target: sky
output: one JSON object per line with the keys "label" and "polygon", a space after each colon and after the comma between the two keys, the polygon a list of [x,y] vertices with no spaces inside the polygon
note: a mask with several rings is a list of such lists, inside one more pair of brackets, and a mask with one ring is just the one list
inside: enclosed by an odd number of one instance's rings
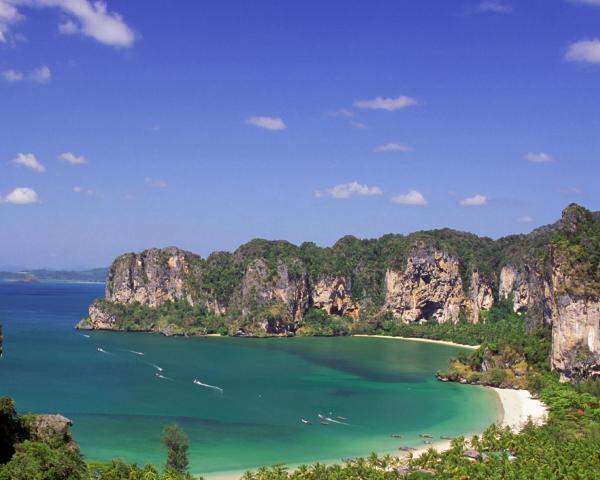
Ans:
{"label": "sky", "polygon": [[205,256],[216,250],[232,250],[253,238],[284,239],[297,244],[308,240],[327,247],[346,234],[367,238],[446,226],[496,238],[555,222],[565,206],[573,201],[600,211],[600,0],[334,0],[178,1],[0,0],[0,266],[67,268],[106,266],[120,253],[173,244]]}

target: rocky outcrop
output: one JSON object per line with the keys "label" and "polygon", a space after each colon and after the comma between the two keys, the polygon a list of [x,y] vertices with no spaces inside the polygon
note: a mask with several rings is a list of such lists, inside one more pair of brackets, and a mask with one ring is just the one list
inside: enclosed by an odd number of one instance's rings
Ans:
{"label": "rocky outcrop", "polygon": [[42,441],[51,444],[56,441],[66,444],[70,449],[78,450],[78,446],[72,438],[69,432],[70,427],[73,425],[71,420],[61,415],[57,414],[51,415],[47,414],[33,415],[27,422],[27,426],[30,439],[36,441]]}
{"label": "rocky outcrop", "polygon": [[193,293],[186,288],[186,277],[190,272],[190,259],[199,259],[199,257],[174,247],[162,249],[150,249],[138,254],[127,254],[117,258],[111,267],[108,274],[106,292],[106,300],[123,304],[138,303],[154,307],[159,306],[167,301],[187,300],[192,305],[195,299]]}
{"label": "rocky outcrop", "polygon": [[471,322],[475,323],[479,322],[481,310],[490,310],[494,304],[494,296],[491,282],[481,274],[477,269],[471,272],[471,279],[469,291],[469,297],[466,303],[467,308]]}
{"label": "rocky outcrop", "polygon": [[463,291],[458,259],[441,250],[428,249],[422,245],[416,248],[408,258],[404,271],[387,270],[385,276],[385,302],[384,309],[392,312],[395,317],[407,322],[423,321],[434,319],[441,323],[457,321],[465,299]]}
{"label": "rocky outcrop", "polygon": [[315,308],[323,310],[330,315],[345,315],[353,318],[357,318],[360,312],[360,308],[353,300],[351,296],[351,281],[345,277],[337,276],[320,276],[311,290],[311,303]]}
{"label": "rocky outcrop", "polygon": [[523,314],[527,312],[529,300],[529,286],[525,274],[512,265],[507,265],[502,268],[500,273],[499,296],[502,299],[506,299],[513,295],[513,308],[516,313]]}
{"label": "rocky outcrop", "polygon": [[587,298],[574,298],[567,294],[560,294],[552,303],[552,316],[553,320],[551,364],[553,368],[559,371],[563,380],[567,380],[574,377],[593,377],[600,376],[600,298],[595,297]]}
{"label": "rocky outcrop", "polygon": [[242,279],[240,288],[242,316],[256,315],[261,328],[268,333],[275,334],[293,333],[301,321],[309,303],[308,281],[307,274],[303,271],[296,274],[291,274],[290,269],[294,267],[298,269],[302,268],[298,260],[291,260],[290,265],[280,262],[273,275],[269,270],[266,261],[259,258],[249,264]]}

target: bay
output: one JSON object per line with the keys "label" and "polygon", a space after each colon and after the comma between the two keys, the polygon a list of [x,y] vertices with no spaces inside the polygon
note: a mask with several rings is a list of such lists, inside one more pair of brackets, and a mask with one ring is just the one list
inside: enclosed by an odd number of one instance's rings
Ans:
{"label": "bay", "polygon": [[[103,285],[44,283],[32,284],[0,283],[0,320],[4,333],[4,356],[0,361],[0,394],[14,397],[21,412],[60,413],[74,421],[73,433],[86,459],[107,460],[118,457],[130,462],[164,464],[165,453],[160,444],[162,427],[170,423],[179,423],[190,437],[190,465],[194,474],[235,471],[271,464],[328,461],[376,452],[396,452],[399,445],[422,446],[421,432],[435,437],[477,433],[498,419],[496,395],[483,388],[438,382],[433,375],[461,350],[456,347],[408,341],[367,338],[280,338],[260,339],[226,338],[169,338],[153,334],[106,332],[77,332],[72,326],[86,314],[88,304],[103,294]],[[322,425],[318,414],[331,419]],[[312,421],[312,425],[301,424],[301,417]],[[401,434],[401,439],[392,438],[390,434]]]}

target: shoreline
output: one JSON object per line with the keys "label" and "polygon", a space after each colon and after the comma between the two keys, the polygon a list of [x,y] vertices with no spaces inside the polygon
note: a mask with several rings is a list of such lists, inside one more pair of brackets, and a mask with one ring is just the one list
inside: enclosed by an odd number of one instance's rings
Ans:
{"label": "shoreline", "polygon": [[[547,421],[548,409],[541,401],[532,397],[528,390],[505,389],[485,386],[484,388],[494,392],[497,404],[498,416],[496,424],[502,427],[508,427],[515,432],[519,432],[530,417],[535,425],[542,425]],[[426,452],[431,448],[441,452],[451,449],[451,440],[444,439],[436,441],[431,444],[421,445],[411,452],[401,452],[397,451],[387,452],[376,452],[380,455],[389,454],[398,458],[405,458],[411,453],[416,457]],[[207,480],[239,480],[245,471],[215,472],[201,475]],[[342,464],[339,460],[318,460],[313,462],[327,465]],[[292,471],[302,464],[286,464],[287,470]],[[466,439],[474,435],[481,435],[482,431],[462,434]],[[382,337],[400,339],[400,337],[386,337]]]}
{"label": "shoreline", "polygon": [[441,345],[457,347],[475,350],[481,346],[479,345],[471,345],[461,344],[449,341],[428,339],[427,338],[394,336],[380,335],[356,334],[352,337],[373,338],[377,338],[397,340],[417,341],[418,342],[429,343]]}

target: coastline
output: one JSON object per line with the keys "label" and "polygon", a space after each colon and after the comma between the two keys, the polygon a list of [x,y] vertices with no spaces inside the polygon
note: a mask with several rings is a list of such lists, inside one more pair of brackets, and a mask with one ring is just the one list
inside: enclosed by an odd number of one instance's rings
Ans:
{"label": "coastline", "polygon": [[443,345],[463,348],[475,350],[479,348],[479,345],[471,345],[461,344],[449,341],[428,339],[424,338],[407,337],[395,336],[377,335],[361,334],[355,334],[354,337],[373,338],[377,338],[397,340],[402,340],[413,341]]}
{"label": "coastline", "polygon": [[[494,392],[498,405],[498,419],[495,423],[502,427],[507,427],[516,432],[520,431],[530,418],[535,425],[541,425],[546,422],[548,413],[547,408],[540,400],[533,398],[528,390],[504,389],[493,387],[483,387]],[[415,457],[420,455],[432,448],[441,453],[451,448],[451,440],[440,440],[427,445],[417,446],[413,452],[378,452],[380,455],[389,454],[398,458],[405,458],[411,453]],[[232,471],[230,472],[218,472],[201,475],[207,480],[239,480],[245,471]],[[328,465],[341,463],[335,460],[326,460],[317,462]],[[286,465],[291,472],[300,465],[295,463],[294,465]],[[465,433],[464,438],[474,435],[480,435],[481,432]],[[402,339],[399,337],[390,337],[380,336],[384,338]],[[452,342],[444,342],[456,346]]]}

